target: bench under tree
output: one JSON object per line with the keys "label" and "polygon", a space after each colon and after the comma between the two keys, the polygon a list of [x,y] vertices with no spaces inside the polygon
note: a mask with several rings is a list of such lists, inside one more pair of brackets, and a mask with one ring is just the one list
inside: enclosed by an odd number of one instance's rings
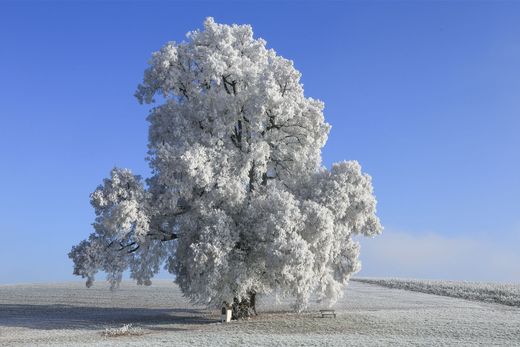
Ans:
{"label": "bench under tree", "polygon": [[320,312],[322,316],[322,318],[328,317],[332,317],[336,318],[336,315],[335,310],[329,309],[323,309],[325,310],[320,310]]}

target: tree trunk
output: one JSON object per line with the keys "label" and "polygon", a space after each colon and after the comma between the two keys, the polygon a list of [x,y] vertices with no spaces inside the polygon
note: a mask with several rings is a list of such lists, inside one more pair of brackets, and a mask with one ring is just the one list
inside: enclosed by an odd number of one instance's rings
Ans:
{"label": "tree trunk", "polygon": [[253,290],[248,293],[249,298],[243,298],[240,302],[237,297],[233,299],[232,310],[232,320],[235,320],[247,318],[257,314],[256,309],[256,294]]}

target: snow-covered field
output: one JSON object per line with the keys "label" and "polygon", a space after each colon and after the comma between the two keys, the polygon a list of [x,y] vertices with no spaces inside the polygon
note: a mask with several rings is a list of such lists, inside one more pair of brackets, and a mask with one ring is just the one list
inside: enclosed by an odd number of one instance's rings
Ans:
{"label": "snow-covered field", "polygon": [[[316,305],[301,315],[291,313],[287,302],[275,307],[272,297],[260,299],[258,305],[259,316],[251,320],[224,324],[219,323],[219,313],[192,306],[184,299],[176,286],[168,281],[157,281],[150,287],[140,287],[128,282],[123,282],[119,291],[110,292],[107,285],[98,281],[93,288],[86,289],[82,283],[71,283],[32,285],[0,285],[0,346],[35,346],[46,345],[77,346],[91,345],[160,346],[233,346],[248,345],[252,346],[373,345],[460,345],[472,346],[520,345],[520,307],[474,301],[389,288],[353,281],[346,290],[345,296],[335,306],[337,318],[319,318]],[[129,330],[136,333],[125,335],[116,332],[126,324],[133,324]]]}
{"label": "snow-covered field", "polygon": [[431,294],[447,296],[479,301],[497,303],[507,305],[520,307],[520,284],[491,283],[475,282],[446,281],[420,280],[411,279],[407,280],[401,279],[384,279],[356,278],[354,281],[379,285],[391,288],[403,289]]}

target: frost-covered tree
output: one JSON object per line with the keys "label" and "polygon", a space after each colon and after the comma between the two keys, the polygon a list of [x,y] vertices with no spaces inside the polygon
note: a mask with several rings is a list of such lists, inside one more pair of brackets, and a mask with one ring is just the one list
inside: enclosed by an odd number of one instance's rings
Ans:
{"label": "frost-covered tree", "polygon": [[370,176],[364,174],[356,160],[333,164],[330,170],[321,166],[321,150],[326,141],[330,127],[324,120],[322,102],[305,96],[299,73],[290,61],[267,49],[265,40],[253,38],[252,28],[247,25],[221,25],[208,18],[202,31],[189,32],[187,42],[170,42],[153,54],[136,95],[140,102],[154,105],[149,115],[149,161],[153,175],[144,182],[129,170],[115,168],[90,197],[96,213],[93,234],[73,248],[69,255],[74,262],[74,273],[86,278],[89,287],[97,271],[105,270],[113,287],[117,286],[126,269],[139,284],[148,285],[163,265],[175,278],[183,293],[194,303],[216,306],[225,301],[239,306],[254,301],[255,294],[275,292],[295,298],[295,309],[304,309],[311,298],[333,302],[341,296],[349,277],[360,269],[358,243],[352,239],[354,235],[372,236],[381,233]]}

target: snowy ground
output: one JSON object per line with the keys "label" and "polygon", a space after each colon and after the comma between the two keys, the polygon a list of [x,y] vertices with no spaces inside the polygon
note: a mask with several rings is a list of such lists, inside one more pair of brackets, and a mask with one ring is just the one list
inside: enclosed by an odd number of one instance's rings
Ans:
{"label": "snowy ground", "polygon": [[[119,291],[110,292],[104,283],[99,282],[87,290],[82,283],[0,286],[0,346],[15,346],[20,345],[33,346],[48,345],[75,346],[94,345],[157,346],[230,346],[249,345],[253,346],[370,345],[458,345],[474,346],[520,345],[520,307],[473,301],[388,288],[371,284],[352,282],[342,300],[336,304],[337,318],[319,318],[318,306],[313,306],[308,312],[298,315],[287,311],[289,305],[274,306],[270,297],[258,301],[260,316],[251,320],[224,324],[218,323],[218,312],[201,309],[188,304],[175,285],[169,282],[156,281],[152,287],[139,287],[129,282],[123,283]],[[118,328],[128,323],[139,328],[139,335],[131,336],[108,337],[103,334],[106,328]]]}
{"label": "snowy ground", "polygon": [[426,293],[486,302],[498,303],[507,305],[520,307],[520,284],[491,283],[473,282],[442,281],[426,280],[416,280],[412,279],[408,280],[400,279],[382,279],[358,278],[353,281],[372,284],[375,284],[391,288],[403,289],[408,290]]}

